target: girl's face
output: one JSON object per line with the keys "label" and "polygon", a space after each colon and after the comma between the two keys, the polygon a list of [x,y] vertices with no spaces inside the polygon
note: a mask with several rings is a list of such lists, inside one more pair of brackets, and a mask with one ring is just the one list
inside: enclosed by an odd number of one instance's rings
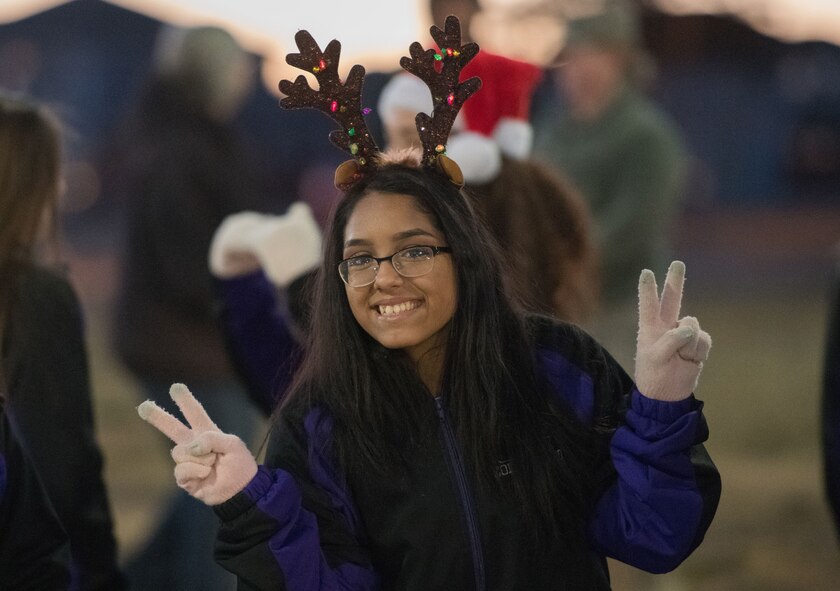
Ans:
{"label": "girl's face", "polygon": [[[402,277],[389,261],[381,261],[374,283],[361,287],[345,286],[349,304],[355,319],[368,334],[385,347],[391,349],[404,349],[415,362],[432,349],[444,343],[447,326],[455,311],[457,303],[456,277],[451,254],[439,253],[434,258],[434,265],[429,273],[416,277]],[[343,259],[364,255],[375,257],[386,257],[412,246],[448,246],[443,234],[438,230],[429,215],[419,210],[413,197],[401,194],[371,192],[358,202],[344,230]]]}

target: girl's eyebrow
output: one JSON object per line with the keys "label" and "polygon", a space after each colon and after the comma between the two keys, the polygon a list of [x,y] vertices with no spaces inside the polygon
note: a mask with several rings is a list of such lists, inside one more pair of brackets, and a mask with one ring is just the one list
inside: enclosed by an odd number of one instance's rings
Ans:
{"label": "girl's eyebrow", "polygon": [[409,230],[395,234],[392,238],[396,241],[398,241],[417,236],[426,236],[434,238],[434,235],[428,231],[420,228],[416,228]]}
{"label": "girl's eyebrow", "polygon": [[[418,236],[427,236],[432,238],[436,238],[433,234],[428,231],[421,228],[415,228],[394,234],[392,238],[395,242]],[[356,246],[371,246],[371,241],[364,239],[350,239],[344,243],[344,249]]]}

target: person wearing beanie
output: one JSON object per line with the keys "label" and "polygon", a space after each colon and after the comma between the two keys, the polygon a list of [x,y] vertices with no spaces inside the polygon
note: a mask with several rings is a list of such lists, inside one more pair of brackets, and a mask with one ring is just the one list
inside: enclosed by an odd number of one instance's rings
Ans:
{"label": "person wearing beanie", "polygon": [[687,165],[686,149],[677,126],[665,113],[643,94],[642,82],[645,60],[641,47],[641,31],[637,7],[628,1],[608,0],[603,12],[568,22],[567,41],[553,75],[560,97],[560,108],[542,109],[536,118],[535,156],[547,165],[566,174],[582,193],[593,213],[597,241],[601,255],[602,309],[589,329],[610,348],[626,368],[632,365],[633,339],[620,337],[627,328],[620,323],[635,305],[630,296],[638,267],[659,268],[670,258],[668,236],[682,197]]}
{"label": "person wearing beanie", "polygon": [[[263,181],[231,122],[255,84],[253,59],[226,30],[209,26],[184,29],[166,26],[159,35],[154,68],[143,89],[142,96],[121,137],[126,139],[114,149],[120,156],[111,171],[117,194],[126,204],[126,233],[121,279],[115,308],[114,335],[118,356],[135,377],[147,397],[168,404],[168,384],[178,376],[201,383],[208,394],[204,404],[215,409],[215,419],[247,441],[254,436],[261,418],[229,360],[226,343],[217,321],[212,279],[207,270],[207,254],[214,231],[226,216],[242,210],[257,210],[269,203]],[[126,570],[132,590],[197,589],[204,591],[228,591],[235,588],[235,580],[213,562],[214,516],[193,504],[187,495],[177,494],[162,507],[160,521],[144,545],[128,561]]]}

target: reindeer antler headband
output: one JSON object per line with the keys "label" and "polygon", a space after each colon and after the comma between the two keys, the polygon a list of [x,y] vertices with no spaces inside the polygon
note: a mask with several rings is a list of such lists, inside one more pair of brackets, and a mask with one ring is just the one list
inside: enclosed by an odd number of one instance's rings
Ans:
{"label": "reindeer antler headband", "polygon": [[[318,90],[311,89],[303,75],[298,76],[295,81],[281,80],[278,88],[287,96],[279,102],[283,108],[314,108],[323,112],[341,125],[342,129],[331,132],[329,137],[333,144],[352,155],[353,159],[340,164],[335,174],[335,186],[345,191],[376,165],[375,157],[380,151],[365,125],[364,116],[369,110],[361,110],[361,92],[365,71],[361,65],[353,65],[344,84],[339,77],[338,68],[341,46],[337,40],[330,41],[323,53],[308,31],[301,30],[294,37],[300,53],[287,55],[286,60],[289,65],[313,74],[319,85]],[[463,185],[463,176],[457,164],[445,155],[447,138],[462,104],[481,87],[481,80],[475,77],[459,82],[460,71],[480,51],[476,43],[468,43],[462,46],[460,24],[456,17],[448,16],[443,30],[433,25],[429,31],[440,50],[424,50],[419,42],[412,43],[409,49],[410,57],[402,57],[399,65],[426,83],[432,94],[434,108],[431,116],[418,112],[415,121],[423,148],[422,167],[429,169],[437,169],[459,186]]]}

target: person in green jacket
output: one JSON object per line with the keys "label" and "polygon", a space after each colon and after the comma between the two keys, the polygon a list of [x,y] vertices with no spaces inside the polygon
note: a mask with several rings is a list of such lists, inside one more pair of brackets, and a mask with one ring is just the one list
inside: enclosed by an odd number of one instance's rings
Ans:
{"label": "person in green jacket", "polygon": [[663,268],[671,256],[668,246],[669,229],[680,202],[687,165],[687,154],[677,127],[662,110],[644,95],[643,86],[648,63],[641,50],[639,15],[630,3],[610,0],[601,13],[569,21],[566,43],[560,57],[561,65],[553,71],[555,85],[560,95],[562,109],[543,109],[535,118],[535,157],[569,177],[589,203],[595,223],[595,231],[601,254],[602,308],[593,325],[586,327],[612,350],[625,368],[631,365],[634,342],[620,335],[632,335],[632,331],[620,323],[625,318],[632,318],[634,288],[639,268]]}

